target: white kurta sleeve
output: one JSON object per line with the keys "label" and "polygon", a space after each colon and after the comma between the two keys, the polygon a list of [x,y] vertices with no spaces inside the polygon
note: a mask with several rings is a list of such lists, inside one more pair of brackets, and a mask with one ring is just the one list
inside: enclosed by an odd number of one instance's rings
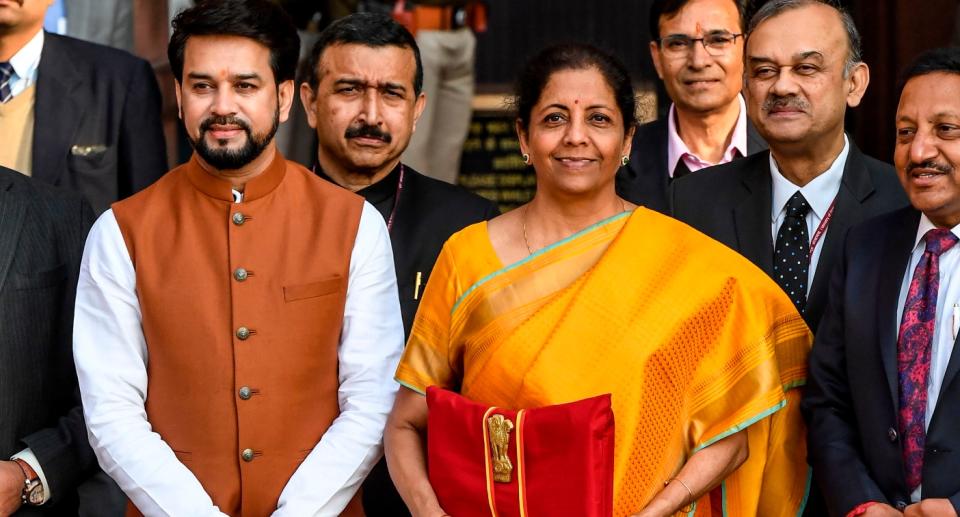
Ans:
{"label": "white kurta sleeve", "polygon": [[382,217],[371,205],[365,202],[351,258],[343,324],[338,353],[339,365],[339,399],[340,413],[318,443],[290,479],[281,494],[275,516],[293,517],[338,515],[347,505],[369,472],[382,455],[383,431],[399,385],[392,379],[402,351],[404,334],[390,239]]}
{"label": "white kurta sleeve", "polygon": [[74,354],[90,443],[103,470],[114,480],[145,516],[223,516],[195,477],[177,458],[173,451],[151,427],[145,409],[147,389],[147,349],[141,325],[141,315],[134,268],[114,214],[108,209],[93,225],[85,245],[78,284],[74,328]]}

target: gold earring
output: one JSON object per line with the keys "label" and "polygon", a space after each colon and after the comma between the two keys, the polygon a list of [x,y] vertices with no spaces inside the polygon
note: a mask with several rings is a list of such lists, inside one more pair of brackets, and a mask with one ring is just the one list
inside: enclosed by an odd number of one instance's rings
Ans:
{"label": "gold earring", "polygon": [[522,153],[522,157],[523,161],[526,165],[530,165],[530,155],[526,153]]}

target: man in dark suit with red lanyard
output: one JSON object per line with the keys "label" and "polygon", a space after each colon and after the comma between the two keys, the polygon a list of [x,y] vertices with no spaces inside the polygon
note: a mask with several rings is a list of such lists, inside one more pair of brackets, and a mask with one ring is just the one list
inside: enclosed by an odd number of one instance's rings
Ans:
{"label": "man in dark suit with red lanyard", "polygon": [[[401,162],[401,154],[406,147],[423,107],[422,73],[417,43],[407,30],[387,16],[362,12],[337,20],[322,32],[306,63],[301,86],[301,100],[306,109],[309,124],[316,129],[319,145],[316,170],[322,177],[362,196],[379,211],[387,223],[393,250],[405,335],[409,335],[422,293],[441,248],[450,235],[471,224],[489,219],[500,214],[495,204],[464,189],[423,175]],[[388,476],[385,462],[381,461],[373,470],[363,486],[364,509],[369,516],[409,514]]]}
{"label": "man in dark suit with red lanyard", "polygon": [[808,454],[832,516],[956,516],[960,508],[960,354],[956,351],[960,323],[960,177],[960,49],[934,50],[920,57],[906,72],[896,119],[897,139],[894,156],[897,172],[912,206],[874,218],[849,230],[830,287],[829,302],[814,343],[810,364],[810,379],[802,406],[808,425]]}
{"label": "man in dark suit with red lanyard", "polygon": [[844,132],[845,108],[858,106],[869,81],[869,70],[860,58],[860,39],[850,15],[826,2],[814,0],[772,0],[759,9],[747,26],[745,95],[750,117],[771,148],[767,151],[681,178],[673,183],[672,205],[673,215],[741,253],[774,278],[790,296],[812,330],[816,330],[825,305],[829,275],[838,258],[845,229],[861,220],[906,205],[906,199],[891,166],[862,154]]}

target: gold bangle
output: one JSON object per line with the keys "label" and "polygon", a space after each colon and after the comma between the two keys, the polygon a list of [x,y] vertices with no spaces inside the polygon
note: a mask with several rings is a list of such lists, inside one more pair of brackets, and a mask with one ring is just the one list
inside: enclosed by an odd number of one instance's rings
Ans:
{"label": "gold bangle", "polygon": [[675,477],[669,479],[664,482],[664,487],[667,487],[672,481],[676,481],[682,485],[688,493],[690,498],[688,503],[680,509],[680,512],[688,513],[694,509],[694,504],[696,500],[694,495],[692,491],[687,484],[680,479]]}

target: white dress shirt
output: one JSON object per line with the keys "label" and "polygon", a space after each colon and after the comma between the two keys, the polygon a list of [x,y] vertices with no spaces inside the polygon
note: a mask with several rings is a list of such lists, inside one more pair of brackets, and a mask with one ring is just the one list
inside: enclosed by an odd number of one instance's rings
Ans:
{"label": "white dress shirt", "polygon": [[[931,349],[929,375],[927,381],[927,407],[925,413],[925,429],[928,427],[936,407],[944,376],[953,351],[958,329],[954,321],[954,312],[960,310],[960,281],[957,277],[960,272],[960,243],[940,255],[939,262],[939,286],[933,335]],[[918,227],[910,262],[903,278],[898,300],[897,319],[898,334],[911,281],[915,270],[925,250],[924,234],[937,227],[923,214]],[[920,501],[922,484],[911,495],[912,502]],[[960,224],[950,229],[953,234],[960,237]]]}
{"label": "white dress shirt", "polygon": [[[85,245],[78,287],[74,331],[74,352],[89,437],[102,468],[115,480],[145,516],[186,516],[223,515],[189,469],[180,463],[163,437],[152,431],[145,409],[148,353],[141,325],[141,311],[136,292],[136,275],[115,216],[109,209],[94,223]],[[399,385],[392,379],[403,347],[403,331],[390,241],[382,216],[365,202],[352,252],[339,351],[339,404],[341,412],[287,483],[280,496],[275,516],[337,515],[345,508],[374,464],[381,458],[383,429]]]}
{"label": "white dress shirt", "polygon": [[37,82],[37,73],[44,41],[44,31],[40,30],[32,39],[11,57],[9,63],[13,67],[14,73],[11,79],[10,86],[12,96],[15,97]]}
{"label": "white dress shirt", "polygon": [[[799,190],[812,208],[805,217],[809,239],[813,239],[815,232],[836,198],[842,182],[842,177],[849,151],[849,143],[844,134],[844,147],[827,170],[801,188],[784,177],[771,153],[769,159],[772,181],[771,229],[773,242],[776,242],[778,232],[786,217],[786,203]],[[829,225],[821,236],[811,257],[808,271],[807,294],[809,294],[829,228]]]}

